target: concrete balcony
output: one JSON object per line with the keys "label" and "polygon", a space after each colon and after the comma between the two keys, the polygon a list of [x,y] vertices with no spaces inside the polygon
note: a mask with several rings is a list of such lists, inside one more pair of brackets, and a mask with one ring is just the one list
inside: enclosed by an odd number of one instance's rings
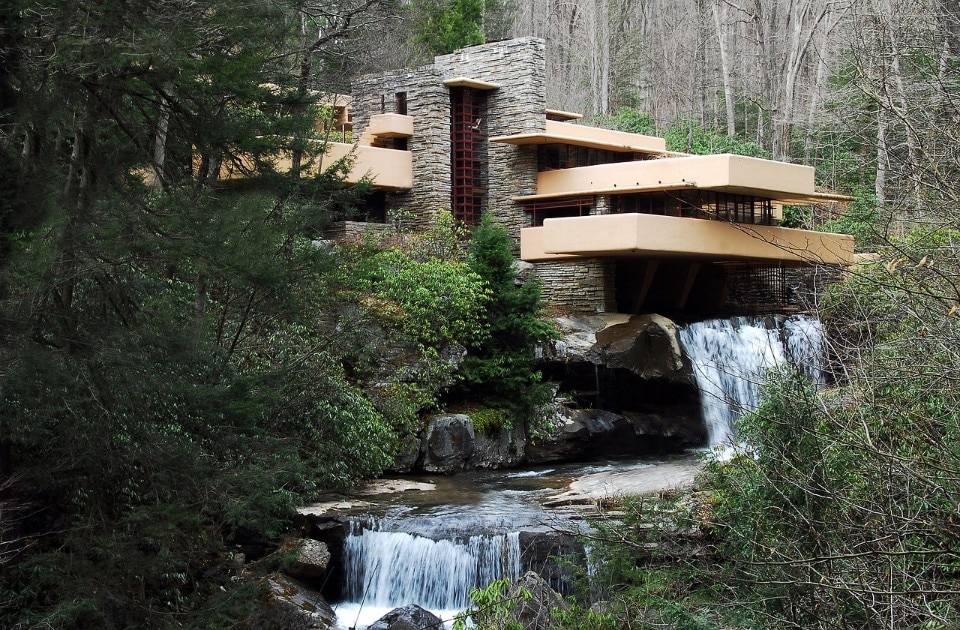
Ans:
{"label": "concrete balcony", "polygon": [[506,136],[492,137],[489,141],[517,145],[562,144],[620,152],[633,152],[657,154],[667,154],[665,140],[662,138],[618,131],[603,129],[554,120],[546,120],[544,131]]}
{"label": "concrete balcony", "polygon": [[542,227],[521,229],[521,259],[528,261],[554,260],[569,257],[620,257],[687,258],[703,260],[778,263],[797,266],[807,264],[847,265],[855,262],[853,236],[768,226],[738,224],[721,221],[642,214],[613,214],[592,216],[546,219]]}
{"label": "concrete balcony", "polygon": [[[365,178],[370,180],[374,189],[390,191],[410,190],[413,185],[412,155],[410,151],[355,145],[347,143],[329,142],[325,144],[325,153],[314,160],[313,167],[304,170],[305,177],[315,175],[323,169],[329,168],[334,162],[349,156],[353,161],[345,180],[347,184],[355,184]],[[244,168],[233,169],[225,165],[221,167],[220,179],[228,181],[246,179],[254,176],[252,164],[244,164]],[[292,154],[288,149],[277,153],[274,159],[274,167],[281,172],[289,171],[292,167]]]}
{"label": "concrete balcony", "polygon": [[347,183],[354,184],[366,177],[371,180],[374,188],[380,190],[395,191],[410,190],[413,186],[412,152],[408,151],[340,143],[328,143],[327,150],[319,167],[326,168],[333,162],[352,154],[353,163],[346,179]]}
{"label": "concrete balcony", "polygon": [[412,138],[414,131],[414,120],[411,115],[392,114],[380,114],[371,116],[369,124],[363,132],[359,141],[359,146],[375,146],[378,140],[404,138]]}
{"label": "concrete balcony", "polygon": [[770,199],[779,204],[806,204],[830,201],[849,200],[849,197],[815,192],[814,171],[812,167],[730,154],[675,157],[545,171],[538,174],[537,194],[514,198],[518,201],[534,201],[576,196],[603,194],[625,194],[684,189],[701,189]]}

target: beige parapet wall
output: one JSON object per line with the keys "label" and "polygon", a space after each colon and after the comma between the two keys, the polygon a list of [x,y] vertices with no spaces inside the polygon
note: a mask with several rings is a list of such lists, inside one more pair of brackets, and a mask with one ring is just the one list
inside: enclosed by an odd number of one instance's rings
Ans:
{"label": "beige parapet wall", "polygon": [[353,162],[346,179],[347,183],[354,184],[366,176],[372,181],[374,188],[385,190],[410,190],[413,186],[412,152],[367,146],[357,146],[341,143],[328,143],[326,152],[320,165],[321,168],[327,168],[336,160],[352,155]]}
{"label": "beige parapet wall", "polygon": [[358,141],[361,146],[373,144],[375,138],[411,138],[414,131],[414,120],[412,116],[391,113],[389,114],[380,114],[371,116],[369,124]]}
{"label": "beige parapet wall", "polygon": [[717,155],[674,157],[650,160],[607,164],[540,172],[538,176],[537,194],[524,199],[583,194],[644,192],[657,189],[696,188],[764,197],[787,203],[807,203],[825,200],[827,196],[816,193],[814,185],[814,171],[812,167],[728,154]]}
{"label": "beige parapet wall", "polygon": [[709,260],[735,260],[792,264],[813,264],[846,265],[854,261],[854,238],[847,235],[756,225],[736,224],[722,221],[639,214],[616,214],[579,217],[546,219],[542,227],[524,229],[521,233],[521,258],[527,261],[553,260],[571,256],[602,257],[685,257]]}
{"label": "beige parapet wall", "polygon": [[[412,153],[407,151],[367,146],[357,146],[347,143],[328,142],[323,156],[315,159],[312,166],[303,173],[308,176],[330,167],[337,161],[346,157],[352,160],[351,167],[344,180],[349,184],[355,184],[365,178],[369,179],[375,189],[394,191],[409,190],[413,185]],[[220,180],[236,180],[248,178],[253,169],[253,164],[245,164],[246,168],[241,171],[229,170],[227,166],[221,167]],[[291,151],[282,151],[274,157],[274,167],[281,172],[289,170],[292,166]]]}
{"label": "beige parapet wall", "polygon": [[519,145],[554,144],[561,144],[624,152],[635,152],[659,154],[666,154],[666,144],[664,138],[598,128],[566,122],[547,120],[543,132],[537,132],[489,138],[491,142]]}

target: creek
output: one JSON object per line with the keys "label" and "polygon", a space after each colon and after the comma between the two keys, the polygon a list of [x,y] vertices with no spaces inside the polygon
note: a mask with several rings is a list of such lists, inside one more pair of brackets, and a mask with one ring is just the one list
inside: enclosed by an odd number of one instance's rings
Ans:
{"label": "creek", "polygon": [[541,467],[518,471],[473,471],[445,477],[409,477],[418,489],[377,494],[347,514],[347,535],[343,544],[343,585],[341,602],[334,604],[342,628],[363,628],[396,607],[415,602],[447,621],[467,606],[469,589],[502,577],[516,578],[528,570],[535,570],[557,590],[568,592],[570,569],[556,559],[562,556],[585,568],[586,555],[576,536],[586,524],[584,506],[560,504],[550,508],[543,505],[577,479],[593,479],[609,493],[616,493],[616,485],[625,479],[642,480],[654,488],[675,486],[677,467],[689,473],[684,478],[692,478],[700,455],[691,453],[664,459],[622,460]]}
{"label": "creek", "polygon": [[[336,610],[341,628],[364,628],[395,607],[416,603],[448,621],[469,604],[469,589],[503,577],[516,578],[529,569],[536,571],[558,591],[568,590],[571,569],[556,559],[561,556],[586,569],[588,555],[576,537],[586,525],[584,509],[569,504],[592,503],[592,498],[649,492],[689,483],[698,467],[703,450],[659,459],[605,461],[586,464],[568,464],[522,470],[470,471],[451,476],[406,477],[406,491],[388,488],[365,497],[362,504],[341,512],[345,530],[339,559],[342,572]],[[697,384],[710,445],[730,445],[736,441],[736,419],[743,413],[757,408],[765,372],[789,360],[812,380],[821,383],[824,346],[822,327],[817,319],[801,316],[699,321],[679,329],[679,338]]]}

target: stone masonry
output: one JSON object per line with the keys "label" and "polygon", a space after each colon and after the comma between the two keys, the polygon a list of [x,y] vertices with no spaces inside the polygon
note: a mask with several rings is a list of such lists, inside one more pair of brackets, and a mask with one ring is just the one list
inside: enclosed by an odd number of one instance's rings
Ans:
{"label": "stone masonry", "polygon": [[609,259],[592,258],[575,260],[542,262],[536,264],[534,271],[543,284],[543,298],[547,304],[561,312],[574,313],[599,313],[616,311],[615,293],[615,262]]}
{"label": "stone masonry", "polygon": [[[451,111],[450,92],[444,81],[460,77],[496,84],[497,88],[486,91],[486,118],[480,122],[480,132],[486,138],[544,131],[546,126],[545,42],[536,38],[521,38],[465,48],[436,58],[433,65],[361,77],[353,83],[353,120],[355,137],[359,137],[369,124],[371,116],[382,113],[398,113],[398,93],[405,93],[406,113],[414,118],[414,132],[407,145],[412,154],[414,187],[409,192],[387,194],[387,210],[406,210],[408,225],[415,229],[428,227],[439,210],[451,208]],[[522,205],[512,200],[517,196],[535,194],[537,181],[537,151],[535,145],[520,146],[482,141],[486,153],[480,158],[487,168],[487,193],[486,208],[497,222],[504,225],[519,250],[520,230],[529,224],[529,218]],[[615,267],[612,261],[589,259],[536,264],[536,274],[542,279],[544,300],[559,310],[570,312],[607,312],[615,310]],[[604,198],[593,212],[608,212]]]}
{"label": "stone masonry", "polygon": [[[487,117],[481,124],[488,137],[543,131],[545,127],[545,43],[537,38],[522,38],[467,48],[436,58],[434,65],[361,77],[353,84],[354,134],[358,137],[369,123],[370,116],[381,113],[397,113],[397,93],[406,92],[407,113],[414,118],[414,135],[407,145],[413,156],[414,189],[408,192],[388,195],[388,209],[402,208],[411,212],[413,227],[426,227],[439,209],[451,207],[450,107],[449,89],[442,82],[459,76],[496,84],[500,87],[487,92]],[[518,147],[496,143],[486,143],[485,162],[488,166],[488,207],[497,221],[507,227],[512,238],[519,243],[519,231],[526,223],[523,207],[511,200],[514,196],[535,193],[537,167],[535,146]]]}

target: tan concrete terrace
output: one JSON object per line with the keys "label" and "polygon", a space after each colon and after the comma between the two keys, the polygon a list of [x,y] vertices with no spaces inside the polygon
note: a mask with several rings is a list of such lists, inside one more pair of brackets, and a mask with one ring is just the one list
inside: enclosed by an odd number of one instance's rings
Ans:
{"label": "tan concrete terrace", "polygon": [[[543,132],[537,132],[495,137],[490,138],[490,142],[518,145],[563,144],[619,152],[635,152],[662,155],[675,155],[666,151],[666,141],[662,138],[599,128],[548,119]],[[577,115],[567,112],[562,112],[570,118]],[[548,113],[560,114],[557,110],[548,110]]]}
{"label": "tan concrete terrace", "polygon": [[537,175],[537,194],[514,197],[515,201],[526,202],[595,194],[625,194],[658,190],[701,189],[770,199],[783,204],[806,204],[827,201],[849,200],[849,197],[815,192],[813,167],[729,154],[715,155],[673,157],[544,171]]}
{"label": "tan concrete terrace", "polygon": [[[410,190],[413,186],[412,153],[409,151],[337,142],[326,142],[325,153],[309,168],[305,169],[304,175],[315,175],[323,169],[328,168],[336,161],[345,158],[351,159],[351,167],[345,178],[347,184],[356,184],[365,178],[372,183],[373,189],[391,191]],[[252,164],[244,164],[242,168],[232,168],[227,165],[221,166],[220,180],[238,180],[248,178],[255,169]],[[289,171],[292,167],[292,151],[286,150],[277,154],[274,159],[274,167],[281,172]]]}
{"label": "tan concrete terrace", "polygon": [[580,257],[620,257],[691,258],[703,260],[768,262],[795,265],[813,264],[846,265],[855,262],[853,236],[770,226],[739,224],[722,221],[646,214],[611,214],[590,216],[546,219],[541,227],[526,228],[521,231],[521,259],[532,262]]}

